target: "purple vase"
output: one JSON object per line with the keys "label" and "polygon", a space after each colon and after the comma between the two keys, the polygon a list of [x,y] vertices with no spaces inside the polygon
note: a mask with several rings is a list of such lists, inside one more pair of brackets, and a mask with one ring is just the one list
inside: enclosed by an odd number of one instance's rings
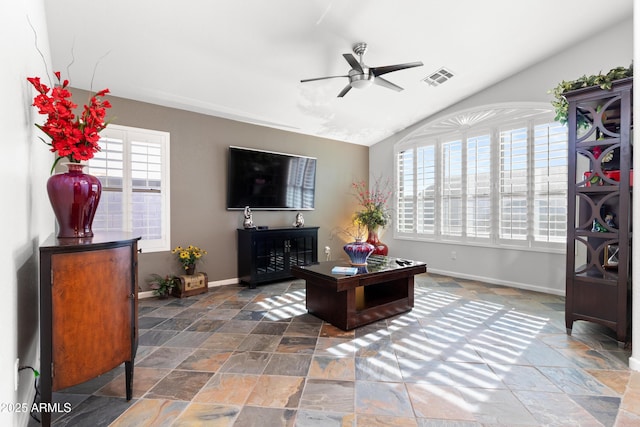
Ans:
{"label": "purple vase", "polygon": [[76,163],[66,163],[68,171],[50,177],[47,182],[47,192],[59,227],[58,238],[76,238],[93,237],[92,224],[99,202],[102,188],[101,183],[95,176],[83,173],[84,164]]}
{"label": "purple vase", "polygon": [[345,244],[343,248],[349,257],[351,265],[358,266],[363,266],[367,264],[367,260],[374,250],[374,246],[366,242],[359,240],[355,240],[357,241]]}

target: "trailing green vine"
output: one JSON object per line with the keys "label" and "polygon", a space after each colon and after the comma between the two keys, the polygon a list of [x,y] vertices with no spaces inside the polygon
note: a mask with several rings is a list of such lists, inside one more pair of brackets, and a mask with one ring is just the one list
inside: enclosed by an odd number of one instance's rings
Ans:
{"label": "trailing green vine", "polygon": [[628,67],[617,67],[612,69],[606,74],[599,74],[588,76],[585,75],[573,81],[563,81],[547,93],[553,94],[555,98],[551,103],[555,109],[556,113],[555,121],[566,125],[568,118],[568,102],[564,95],[567,92],[586,87],[597,86],[604,90],[611,90],[613,81],[633,76],[633,63]]}

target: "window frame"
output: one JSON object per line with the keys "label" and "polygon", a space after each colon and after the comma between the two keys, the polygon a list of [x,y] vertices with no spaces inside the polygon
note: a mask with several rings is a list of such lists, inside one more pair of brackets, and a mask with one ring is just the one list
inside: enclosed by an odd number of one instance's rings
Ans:
{"label": "window frame", "polygon": [[[549,239],[551,234],[547,233],[547,241],[535,240],[540,237],[534,234],[535,225],[533,221],[540,218],[536,213],[536,184],[536,172],[534,165],[536,126],[546,123],[554,123],[554,114],[548,104],[534,103],[502,103],[468,109],[435,119],[418,128],[394,145],[394,189],[398,189],[400,178],[398,153],[413,151],[413,177],[421,173],[418,167],[417,154],[419,147],[435,145],[436,186],[434,219],[436,226],[434,234],[418,233],[418,224],[421,220],[417,216],[418,199],[414,193],[413,225],[404,218],[404,229],[394,221],[393,235],[396,239],[434,242],[453,243],[474,246],[505,248],[554,253],[564,253],[566,249],[565,238],[560,241]],[[500,131],[506,129],[514,129],[519,125],[525,125],[527,132],[527,145],[526,198],[527,204],[526,227],[526,237],[522,240],[502,239],[499,232],[500,192]],[[468,140],[489,134],[490,140],[490,187],[489,202],[491,215],[489,236],[470,236],[467,232],[468,195],[467,190],[467,175]],[[441,226],[442,203],[441,175],[442,143],[462,139],[463,165],[462,183],[463,215],[461,236],[443,235]],[[560,193],[567,197],[567,184]],[[568,143],[565,127],[565,144]],[[398,198],[394,207],[398,208]]]}
{"label": "window frame", "polygon": [[[134,142],[141,142],[158,145],[161,159],[160,164],[161,226],[160,239],[139,239],[138,248],[145,252],[158,252],[170,250],[171,223],[170,196],[170,132],[111,124],[101,132],[101,139],[110,137],[122,140],[123,149],[122,156],[122,192],[123,202],[122,223],[120,227],[102,229],[94,227],[95,231],[125,230],[123,231],[133,232],[133,216],[132,197],[134,192],[141,192],[133,187],[132,167],[133,163],[131,147]],[[99,157],[87,161],[87,171],[101,178],[104,174],[95,172],[97,168],[105,169],[97,166],[91,167],[92,161],[102,161]]]}

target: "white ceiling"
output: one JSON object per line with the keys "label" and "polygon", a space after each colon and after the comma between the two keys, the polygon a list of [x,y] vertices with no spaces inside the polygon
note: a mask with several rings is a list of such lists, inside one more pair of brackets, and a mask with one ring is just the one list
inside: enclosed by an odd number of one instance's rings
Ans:
{"label": "white ceiling", "polygon": [[[563,49],[585,37],[632,15],[633,0],[440,0],[118,0],[45,0],[53,68],[71,79],[71,86],[94,91],[108,87],[113,95],[291,131],[369,146],[408,126]],[[336,96],[348,83],[347,77],[300,84],[301,79],[346,74],[350,68],[341,54],[351,53],[353,43],[364,41],[370,46],[363,60],[371,67],[422,60],[424,66],[385,74],[386,79],[406,89],[400,93],[375,85],[363,90],[353,89],[342,99]],[[443,86],[431,87],[420,80],[443,66],[456,75]]]}

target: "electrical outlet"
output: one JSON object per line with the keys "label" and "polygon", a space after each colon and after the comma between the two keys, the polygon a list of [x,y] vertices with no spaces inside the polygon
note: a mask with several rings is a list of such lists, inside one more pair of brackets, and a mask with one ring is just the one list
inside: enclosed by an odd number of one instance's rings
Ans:
{"label": "electrical outlet", "polygon": [[18,357],[15,361],[14,374],[14,385],[15,391],[18,391],[19,381],[19,359]]}
{"label": "electrical outlet", "polygon": [[455,251],[452,251],[451,254],[451,258],[452,260],[456,260],[457,255]]}

